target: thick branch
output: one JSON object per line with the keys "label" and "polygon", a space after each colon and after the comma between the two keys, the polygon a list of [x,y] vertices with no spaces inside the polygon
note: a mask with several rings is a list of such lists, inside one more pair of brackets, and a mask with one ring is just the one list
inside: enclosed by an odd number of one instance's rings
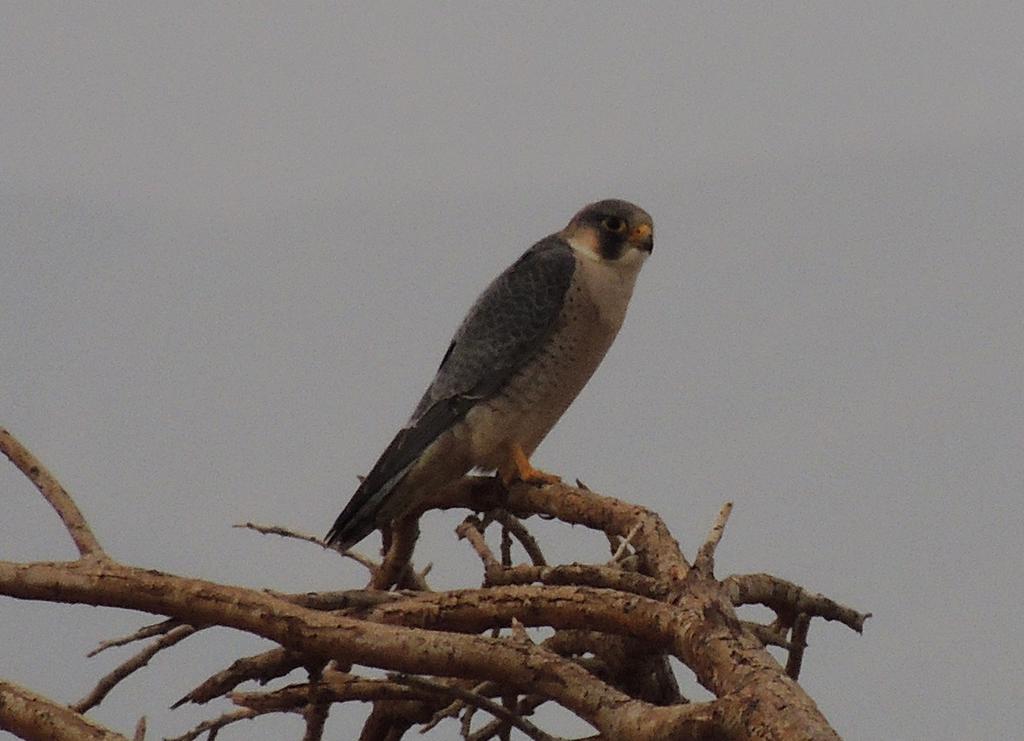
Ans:
{"label": "thick branch", "polygon": [[578,524],[613,535],[624,537],[631,535],[631,543],[643,559],[644,573],[667,580],[671,583],[683,582],[690,567],[661,518],[650,510],[598,494],[588,489],[572,487],[565,484],[552,484],[541,487],[520,483],[507,490],[493,477],[467,476],[424,501],[417,511],[421,512],[430,509],[464,508],[479,511],[503,508],[520,515],[545,514],[571,524]]}
{"label": "thick branch", "polygon": [[57,703],[16,684],[0,680],[0,730],[6,730],[24,739],[36,740],[63,739],[70,741],[128,741],[126,737],[111,731],[79,714],[66,706]]}
{"label": "thick branch", "polygon": [[802,613],[832,621],[838,621],[858,632],[862,632],[864,623],[871,613],[859,613],[824,596],[804,589],[793,583],[768,574],[762,573],[730,576],[722,581],[722,588],[734,605],[753,604],[762,604],[781,614],[794,614]]}
{"label": "thick branch", "polygon": [[[594,725],[605,737],[621,739],[687,738],[743,738],[755,731],[762,739],[836,738],[813,703],[736,617],[732,604],[759,600],[784,615],[804,613],[863,624],[863,617],[822,597],[764,575],[731,578],[723,586],[711,577],[712,558],[728,513],[724,510],[698,559],[698,568],[691,568],[660,518],[653,512],[581,489],[558,484],[539,487],[521,483],[508,491],[490,478],[468,477],[439,493],[392,530],[394,543],[372,583],[384,589],[406,574],[421,510],[462,506],[477,511],[503,508],[517,514],[543,514],[602,531],[612,539],[627,538],[638,573],[630,572],[629,585],[609,568],[593,567],[575,576],[620,589],[631,587],[641,594],[583,586],[543,587],[512,586],[412,596],[365,609],[367,620],[310,608],[282,596],[122,566],[107,558],[65,490],[10,436],[1,430],[0,447],[32,480],[62,518],[83,558],[73,563],[0,564],[0,593],[20,598],[121,607],[163,615],[191,626],[224,625],[262,636],[301,656],[308,667],[330,659],[416,674],[495,680],[508,696],[527,693],[553,699]],[[637,700],[601,681],[581,666],[529,641],[427,630],[472,631],[518,624],[611,632],[667,648],[692,668],[700,681],[719,697],[714,702],[663,707]],[[538,551],[530,575],[497,563],[480,541],[474,543],[491,572],[545,581],[569,578],[569,573],[546,568]],[[397,727],[386,721],[384,704],[379,704],[364,729],[365,738],[376,716],[388,738]],[[230,720],[252,716],[235,712]]]}
{"label": "thick branch", "polygon": [[505,568],[496,565],[486,569],[485,575],[487,584],[492,586],[537,583],[552,585],[572,585],[602,587],[654,598],[664,598],[669,591],[659,582],[653,578],[632,572],[610,567],[581,564],[571,564],[563,566],[536,566],[524,565]]}
{"label": "thick branch", "polygon": [[83,562],[18,564],[0,562],[0,593],[19,598],[120,607],[170,616],[189,622],[224,625],[259,635],[310,656],[364,664],[408,673],[459,676],[502,681],[512,688],[545,694],[612,736],[620,739],[651,738],[656,729],[679,719],[662,717],[676,709],[655,707],[636,701],[598,681],[584,669],[538,647],[503,640],[419,630],[372,623],[306,609],[265,593],[115,564]]}

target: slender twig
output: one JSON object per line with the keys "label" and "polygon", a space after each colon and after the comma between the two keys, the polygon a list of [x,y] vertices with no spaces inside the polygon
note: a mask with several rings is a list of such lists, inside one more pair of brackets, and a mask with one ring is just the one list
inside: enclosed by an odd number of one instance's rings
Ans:
{"label": "slender twig", "polygon": [[800,612],[795,619],[791,633],[789,654],[786,669],[787,675],[794,679],[798,679],[802,664],[803,657],[807,646],[807,636],[812,616]]}
{"label": "slender twig", "polygon": [[626,536],[619,541],[610,561],[612,563],[617,563],[628,554],[628,548],[632,539],[640,529],[642,523],[636,523]]}
{"label": "slender twig", "polygon": [[447,685],[410,675],[400,674],[390,674],[389,678],[393,681],[422,689],[429,690],[455,697],[474,707],[479,708],[511,724],[535,741],[555,741],[553,737],[543,731],[529,721],[511,712],[501,705],[483,696],[455,685]]}
{"label": "slender twig", "polygon": [[182,623],[177,620],[171,619],[142,627],[133,633],[125,636],[101,642],[97,647],[86,654],[87,657],[91,658],[110,648],[122,646],[134,642],[159,635],[164,635]]}
{"label": "slender twig", "polygon": [[59,516],[82,557],[90,556],[105,560],[109,559],[72,498],[58,481],[29,450],[25,447],[6,429],[0,427],[0,449],[20,471],[26,475]]}
{"label": "slender twig", "polygon": [[694,567],[701,574],[708,577],[713,576],[715,550],[720,542],[733,507],[732,502],[726,502],[722,507],[705,541],[699,549],[694,562]]}
{"label": "slender twig", "polygon": [[614,559],[618,551],[619,546],[622,540],[619,536],[611,533],[602,531],[606,538],[609,546],[609,552],[612,559]]}
{"label": "slender twig", "polygon": [[[429,721],[428,721],[420,728],[419,733],[424,734],[431,730],[445,719],[455,717],[466,707],[466,703],[460,699],[455,699],[449,704],[435,712]],[[487,681],[478,683],[471,687],[471,691],[478,694],[485,695],[493,694],[497,687],[496,682]],[[447,680],[458,682],[463,680]]]}
{"label": "slender twig", "polygon": [[[467,741],[486,741],[499,733],[503,727],[507,729],[508,725],[506,721],[499,719],[495,719],[470,734],[466,737]],[[545,702],[547,699],[539,696],[528,696],[520,699],[515,711],[520,717],[525,716],[533,713],[535,709]]]}
{"label": "slender twig", "polygon": [[456,528],[456,533],[460,539],[466,539],[477,553],[484,565],[485,569],[492,568],[502,569],[501,565],[496,558],[484,539],[480,520],[471,514]]}
{"label": "slender twig", "polygon": [[254,718],[262,714],[260,711],[247,708],[243,708],[227,712],[216,718],[202,722],[186,733],[176,737],[165,739],[165,741],[192,741],[205,733],[210,733],[212,737],[221,729],[233,723]]}
{"label": "slender twig", "polygon": [[518,540],[535,566],[545,566],[547,563],[538,543],[522,521],[504,509],[495,509],[489,513],[495,521]]}
{"label": "slender twig", "polygon": [[472,724],[473,718],[478,709],[475,705],[467,705],[464,701],[463,704],[464,711],[462,713],[460,725],[460,731],[463,738],[466,739],[470,738],[472,731]]}
{"label": "slender twig", "polygon": [[374,589],[385,590],[404,579],[415,579],[418,575],[412,567],[410,562],[419,534],[419,516],[412,516],[398,519],[392,523],[390,545],[379,568],[372,578],[369,586]]}
{"label": "slender twig", "polygon": [[307,669],[310,678],[308,694],[308,702],[302,713],[306,724],[303,741],[321,741],[331,705],[330,701],[322,691],[323,666],[318,666]]}
{"label": "slender twig", "polygon": [[103,677],[86,697],[71,706],[76,712],[84,713],[101,703],[106,696],[118,683],[146,665],[159,651],[175,645],[196,632],[195,628],[190,625],[180,625],[151,643],[147,647]]}
{"label": "slender twig", "polygon": [[317,545],[326,550],[334,551],[361,564],[368,569],[371,573],[375,573],[380,566],[375,560],[364,554],[353,549],[343,550],[333,545],[329,545],[319,537],[280,526],[263,524],[251,522],[233,524],[234,528],[248,529],[262,534],[275,535],[286,538],[295,539]]}
{"label": "slender twig", "polygon": [[750,621],[741,621],[740,623],[765,645],[774,645],[788,650],[791,646],[791,642],[787,639],[785,630],[773,625],[766,625]]}
{"label": "slender twig", "polygon": [[506,568],[512,566],[512,549],[513,539],[508,527],[503,526],[501,529],[501,542],[500,546],[501,558],[501,565]]}

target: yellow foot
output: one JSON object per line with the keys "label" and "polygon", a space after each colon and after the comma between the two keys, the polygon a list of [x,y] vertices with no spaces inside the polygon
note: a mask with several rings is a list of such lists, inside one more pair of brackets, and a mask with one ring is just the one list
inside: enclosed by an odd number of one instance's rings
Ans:
{"label": "yellow foot", "polygon": [[499,475],[506,488],[516,481],[520,481],[537,485],[544,485],[561,482],[561,477],[533,468],[529,460],[519,444],[514,444],[511,449],[509,458],[503,466],[499,468]]}

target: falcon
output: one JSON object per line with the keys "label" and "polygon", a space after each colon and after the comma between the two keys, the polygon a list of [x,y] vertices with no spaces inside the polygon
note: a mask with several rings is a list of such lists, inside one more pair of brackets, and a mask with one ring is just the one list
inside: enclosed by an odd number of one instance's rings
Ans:
{"label": "falcon", "polygon": [[562,230],[537,242],[492,282],[476,300],[456,332],[433,379],[405,427],[400,430],[361,483],[327,535],[326,542],[346,549],[410,510],[424,496],[475,469],[496,471],[506,487],[517,480],[540,485],[557,481],[558,477],[534,468],[529,458],[590,378],[621,328],[639,270],[653,249],[653,223],[648,213],[632,203],[612,198],[587,205]]}

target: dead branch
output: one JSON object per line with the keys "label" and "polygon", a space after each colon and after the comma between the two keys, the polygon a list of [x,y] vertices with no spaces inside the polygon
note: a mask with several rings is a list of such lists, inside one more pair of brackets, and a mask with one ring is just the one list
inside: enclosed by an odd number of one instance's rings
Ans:
{"label": "dead branch", "polygon": [[148,664],[149,660],[160,651],[175,645],[196,632],[195,628],[190,625],[179,625],[152,643],[148,647],[117,667],[111,672],[102,678],[90,694],[78,702],[71,706],[75,712],[83,713],[100,704],[109,692],[121,681]]}
{"label": "dead branch", "polygon": [[244,720],[249,720],[257,717],[263,713],[246,708],[225,713],[217,718],[202,722],[188,732],[179,736],[167,739],[164,741],[192,741],[205,733],[215,736],[217,731],[231,724]]}
{"label": "dead branch", "polygon": [[341,550],[333,545],[329,545],[320,537],[275,525],[268,525],[251,522],[233,524],[233,528],[247,529],[261,534],[274,535],[288,539],[293,539],[313,544],[327,550],[335,551],[345,557],[353,560],[367,568],[371,575],[379,569],[380,564],[364,554],[353,549]]}
{"label": "dead branch", "polygon": [[182,624],[177,620],[166,620],[145,626],[128,635],[102,642],[94,649],[88,652],[86,656],[91,658],[111,648],[123,646],[144,639],[165,634]]}
{"label": "dead branch", "polygon": [[24,739],[66,739],[70,741],[127,741],[126,737],[109,730],[67,707],[13,683],[0,680],[0,730],[6,730]]}
{"label": "dead branch", "polygon": [[540,648],[496,639],[372,623],[303,608],[261,592],[111,563],[78,562],[14,564],[0,562],[0,594],[26,599],[122,607],[239,629],[274,641],[306,656],[372,665],[406,673],[461,676],[500,681],[519,690],[544,693],[619,739],[648,738],[653,729],[689,720],[687,709],[661,708],[637,701],[597,680],[584,669]]}
{"label": "dead branch", "polygon": [[807,635],[810,625],[811,617],[805,613],[801,613],[797,617],[791,630],[790,648],[786,668],[787,675],[795,679],[799,678],[804,652],[807,646]]}
{"label": "dead branch", "polygon": [[81,557],[91,556],[106,559],[106,555],[82,514],[68,493],[45,467],[36,459],[34,455],[5,429],[0,427],[0,449],[8,458],[35,486],[45,499],[57,513],[75,544]]}
{"label": "dead branch", "polygon": [[286,675],[303,664],[304,658],[301,654],[282,648],[276,648],[255,656],[242,658],[236,661],[229,667],[211,676],[187,695],[170,706],[176,708],[186,703],[203,704],[228,693],[240,684],[247,681],[256,681],[262,684]]}
{"label": "dead branch", "polygon": [[[441,491],[386,531],[383,562],[370,564],[372,589],[300,594],[245,589],[123,565],[106,557],[67,492],[5,431],[0,445],[62,517],[83,558],[69,563],[0,563],[0,594],[22,599],[99,605],[149,612],[166,620],[97,649],[159,635],[159,639],[106,677],[76,708],[84,710],[156,653],[204,626],[225,626],[273,640],[280,648],[240,660],[208,679],[175,705],[227,696],[244,707],[198,726],[180,739],[192,738],[267,712],[293,712],[305,717],[307,740],[320,739],[331,703],[370,700],[375,706],[362,730],[362,739],[398,739],[415,723],[432,723],[461,710],[464,737],[506,737],[513,726],[534,738],[551,738],[524,717],[543,702],[554,701],[588,721],[607,739],[793,738],[835,739],[834,732],[796,682],[811,616],[840,621],[859,631],[867,617],[820,595],[763,573],[714,579],[714,553],[721,540],[732,505],[724,506],[691,567],[661,519],[653,512],[577,486],[516,484],[509,490],[487,477],[469,477]],[[455,506],[487,514],[467,517],[457,531],[474,549],[484,568],[484,587],[432,593],[411,565],[421,513]],[[538,543],[518,517],[549,516],[603,533],[614,551],[610,564],[547,565]],[[678,693],[667,656],[682,660],[717,698],[704,703],[687,703]],[[234,691],[241,682],[274,680],[298,667],[306,667],[310,682],[254,694]],[[739,620],[733,607],[753,602],[769,606],[779,617],[768,627]],[[354,663],[396,672],[386,680],[372,680],[346,673]],[[496,559],[483,534],[490,522],[501,524],[501,560]],[[317,538],[278,528],[248,524],[248,528],[323,545]],[[785,646],[790,653],[786,670],[763,648],[767,642]],[[525,627],[554,628],[555,635],[537,646]],[[470,723],[478,707],[496,718],[472,733]],[[532,564],[513,564],[512,538],[521,544]],[[17,723],[34,716],[20,705]],[[83,717],[67,707],[68,723]]]}
{"label": "dead branch", "polygon": [[539,741],[558,741],[556,738],[542,731],[524,718],[510,712],[505,708],[480,694],[464,689],[454,684],[446,684],[435,682],[418,677],[401,674],[394,674],[390,676],[392,681],[412,687],[435,692],[456,698],[467,704],[486,711],[495,717],[519,729],[529,738]]}
{"label": "dead branch", "polygon": [[733,507],[732,502],[727,502],[722,508],[704,543],[699,549],[693,567],[704,576],[709,577],[713,575],[715,551],[724,533],[725,527]]}
{"label": "dead branch", "polygon": [[[398,683],[389,679],[370,679],[332,670],[324,670],[319,689],[323,698],[336,702],[357,701],[371,702],[381,700],[434,700],[436,694]],[[310,684],[296,684],[266,692],[230,692],[228,697],[238,705],[266,712],[283,709],[288,710],[299,708],[308,701]]]}
{"label": "dead branch", "polygon": [[437,509],[461,508],[476,511],[504,508],[519,516],[546,515],[573,525],[580,525],[618,537],[631,536],[631,544],[642,557],[642,572],[666,580],[671,584],[682,583],[691,568],[660,517],[645,508],[598,494],[588,489],[576,488],[563,484],[551,484],[541,487],[520,483],[507,490],[493,477],[467,476],[459,481],[435,493],[421,502],[416,512]]}
{"label": "dead branch", "polygon": [[369,586],[373,589],[386,590],[396,584],[404,588],[427,589],[426,585],[415,571],[411,564],[412,555],[419,535],[419,515],[397,519],[391,526],[385,536],[385,555],[380,567],[373,575]]}
{"label": "dead branch", "polygon": [[602,587],[619,591],[632,593],[657,599],[666,597],[669,591],[663,584],[655,579],[639,574],[611,567],[580,564],[571,564],[563,566],[536,566],[524,565],[505,568],[498,565],[487,568],[485,572],[486,584],[490,586],[537,583],[552,585],[568,585]]}
{"label": "dead branch", "polygon": [[730,576],[722,581],[722,589],[734,605],[761,604],[770,608],[778,613],[805,614],[839,622],[860,633],[866,620],[871,617],[871,613],[860,613],[844,606],[825,596],[811,592],[793,583],[768,574],[761,573]]}
{"label": "dead branch", "polygon": [[502,509],[496,509],[489,512],[488,516],[500,524],[508,532],[519,541],[534,566],[546,566],[547,564],[539,544],[529,531],[523,522],[507,511]]}

